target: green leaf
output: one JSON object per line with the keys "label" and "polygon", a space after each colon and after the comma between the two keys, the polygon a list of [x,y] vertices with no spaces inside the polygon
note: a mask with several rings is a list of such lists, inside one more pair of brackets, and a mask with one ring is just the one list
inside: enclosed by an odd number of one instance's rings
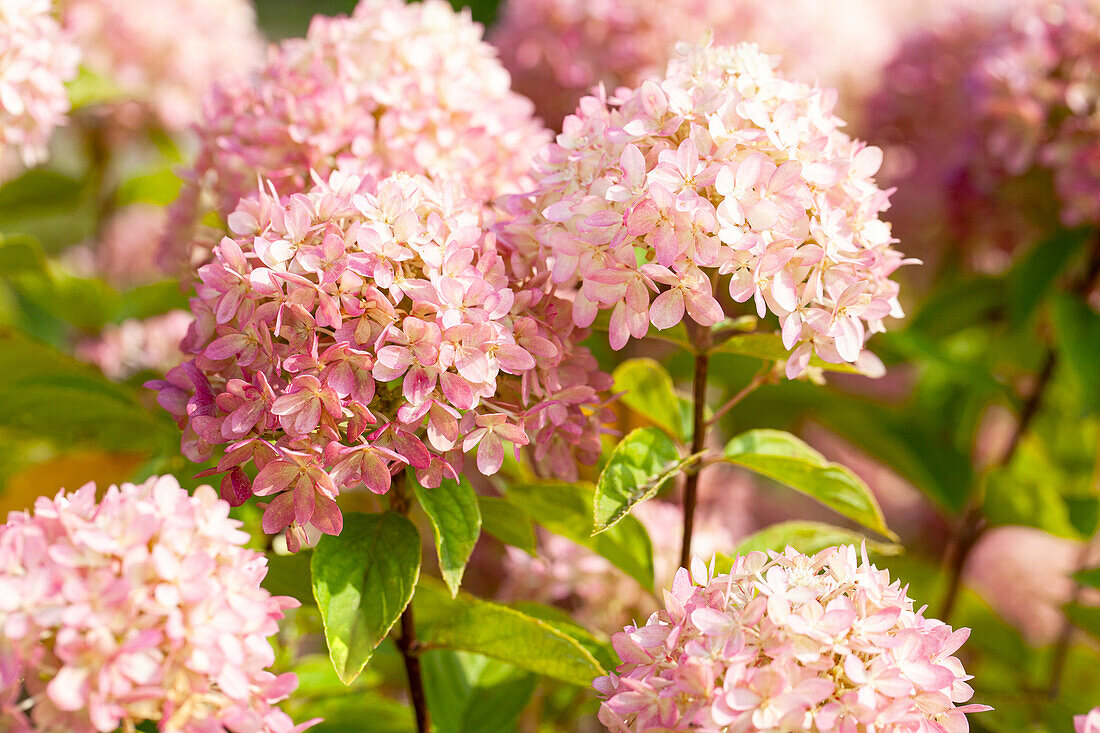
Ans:
{"label": "green leaf", "polygon": [[426,489],[414,480],[412,484],[417,497],[429,518],[437,550],[441,573],[452,595],[456,595],[461,584],[463,573],[479,537],[482,524],[477,495],[467,479],[462,477],[457,481],[445,480],[435,489]]}
{"label": "green leaf", "polygon": [[1085,606],[1075,603],[1071,603],[1064,606],[1064,611],[1071,622],[1075,625],[1100,640],[1100,607],[1090,606]]}
{"label": "green leaf", "polygon": [[478,599],[463,593],[452,599],[446,597],[446,592],[437,584],[422,582],[418,589],[418,596],[422,593],[432,597],[429,603],[444,607],[438,621],[420,635],[428,645],[471,652],[500,660],[547,677],[587,688],[594,677],[604,674],[603,669],[589,651],[568,635],[554,628],[548,623],[506,606]]}
{"label": "green leaf", "polygon": [[46,267],[46,259],[40,243],[33,237],[26,235],[18,235],[10,236],[0,235],[0,275],[4,277],[27,272],[38,273],[44,272]]}
{"label": "green leaf", "polygon": [[411,600],[418,580],[421,560],[420,538],[416,528],[407,518],[392,512],[381,514],[345,513],[342,533],[338,536],[323,535],[312,555],[311,571],[314,596],[321,614],[330,655],[337,673],[346,685],[355,679]]}
{"label": "green leaf", "polygon": [[1100,566],[1080,570],[1073,575],[1074,579],[1083,586],[1100,589]]}
{"label": "green leaf", "polygon": [[115,102],[125,97],[121,89],[111,80],[92,71],[85,66],[81,65],[76,78],[66,84],[71,107],[75,110],[91,105]]}
{"label": "green leaf", "polygon": [[1020,327],[1028,321],[1051,288],[1057,276],[1080,248],[1091,233],[1087,227],[1071,230],[1060,229],[1043,242],[1038,243],[1016,262],[1008,274],[1010,319],[1014,327]]}
{"label": "green leaf", "polygon": [[46,213],[59,213],[78,206],[82,197],[84,188],[82,181],[78,179],[53,170],[42,168],[36,168],[27,171],[20,176],[0,186],[0,223]]}
{"label": "green leaf", "polygon": [[135,176],[120,184],[114,195],[115,204],[118,208],[134,204],[149,204],[159,206],[166,206],[175,201],[179,194],[182,181],[169,166],[159,170]]}
{"label": "green leaf", "polygon": [[504,497],[477,496],[482,522],[482,528],[503,543],[523,550],[533,556],[536,552],[536,541],[533,524],[529,516]]}
{"label": "green leaf", "polygon": [[753,430],[742,434],[729,441],[723,453],[723,460],[749,469],[805,494],[852,520],[892,539],[897,538],[886,526],[881,510],[867,485],[847,468],[828,461],[815,450],[791,434],[774,430]]}
{"label": "green leaf", "polygon": [[616,368],[613,374],[615,392],[624,392],[619,401],[679,440],[685,440],[691,430],[690,417],[691,403],[676,391],[671,377],[665,368],[655,360],[646,357],[626,360]]}
{"label": "green leaf", "polygon": [[0,401],[5,406],[0,412],[0,427],[11,427],[24,436],[50,440],[67,448],[79,443],[93,443],[108,449],[145,451],[162,449],[179,441],[178,431],[165,411],[146,408],[133,388],[108,381],[101,373],[49,346],[37,342],[17,332],[0,329]]}
{"label": "green leaf", "polygon": [[117,323],[132,318],[143,319],[166,313],[174,309],[187,309],[187,295],[181,292],[179,281],[167,280],[136,287],[121,293],[118,305],[110,320]]}
{"label": "green leaf", "polygon": [[[737,334],[711,349],[710,353],[715,354],[727,353],[752,357],[766,361],[786,361],[791,354],[783,345],[781,335],[773,333],[751,333],[749,334]],[[848,373],[860,373],[854,365],[846,363],[834,364],[826,362],[815,356],[811,360],[810,365],[829,371]]]}
{"label": "green leaf", "polygon": [[687,465],[697,457],[682,459],[675,443],[663,432],[657,428],[647,427],[634,430],[623,438],[614,449],[598,479],[594,500],[594,534],[604,532],[625,517],[635,505],[652,497]]}
{"label": "green leaf", "polygon": [[304,606],[315,606],[310,579],[311,551],[303,551],[286,555],[268,554],[267,559],[268,571],[262,583],[263,587],[273,595],[294,597]]}
{"label": "green leaf", "polygon": [[1057,536],[1073,539],[1081,539],[1081,534],[1071,520],[1067,503],[1057,487],[1043,477],[1031,476],[1006,469],[1000,469],[989,473],[983,507],[984,516],[992,525],[1018,525],[1035,527]]}
{"label": "green leaf", "polygon": [[648,590],[653,590],[654,579],[652,544],[644,527],[635,517],[627,516],[606,532],[593,536],[593,519],[594,493],[590,484],[565,484],[547,482],[514,485],[507,488],[509,498],[536,522],[548,530],[589,548],[638,581]]}
{"label": "green leaf", "polygon": [[547,623],[557,630],[569,636],[590,652],[600,665],[605,669],[611,669],[618,664],[617,657],[609,641],[605,638],[600,638],[573,620],[564,609],[533,602],[520,602],[511,604],[512,607],[524,613]]}
{"label": "green leaf", "polygon": [[1100,315],[1081,299],[1063,295],[1054,300],[1053,318],[1057,336],[1058,355],[1075,379],[1082,394],[1084,407],[1089,410],[1100,409],[1100,381],[1097,377],[1097,366],[1100,362]]}
{"label": "green leaf", "polygon": [[880,554],[892,555],[900,553],[901,549],[899,545],[869,541],[857,532],[823,523],[810,521],[788,521],[769,526],[743,539],[734,552],[734,556],[746,554],[750,552],[772,550],[780,552],[789,546],[804,554],[812,555],[828,547],[852,544],[858,546],[866,540],[868,548]]}
{"label": "green leaf", "polygon": [[426,695],[434,729],[439,733],[506,733],[515,730],[519,716],[534,692],[537,682],[536,675],[481,655],[438,649],[434,649],[422,654],[421,659]]}

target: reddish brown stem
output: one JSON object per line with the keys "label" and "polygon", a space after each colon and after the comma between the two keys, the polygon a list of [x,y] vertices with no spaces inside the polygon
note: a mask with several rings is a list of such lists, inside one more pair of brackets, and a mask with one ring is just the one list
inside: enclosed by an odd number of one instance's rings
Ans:
{"label": "reddish brown stem", "polygon": [[[710,329],[695,327],[692,334],[696,350],[693,380],[693,430],[690,454],[694,455],[703,451],[706,445],[707,425],[705,417],[707,383],[709,359],[707,352],[710,346]],[[688,468],[684,485],[683,502],[684,521],[680,563],[681,567],[688,567],[691,557],[691,546],[700,472],[702,468],[701,462],[696,462]]]}

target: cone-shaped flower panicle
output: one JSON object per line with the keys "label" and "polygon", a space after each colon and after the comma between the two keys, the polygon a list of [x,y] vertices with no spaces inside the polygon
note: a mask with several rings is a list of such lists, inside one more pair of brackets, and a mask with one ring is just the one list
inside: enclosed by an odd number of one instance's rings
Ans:
{"label": "cone-shaped flower panicle", "polygon": [[260,584],[267,572],[265,557],[244,547],[248,537],[212,488],[203,486],[192,497],[167,475],[136,485],[111,486],[98,504],[94,483],[50,499],[39,497],[32,512],[11,512],[0,532],[0,729],[17,733],[98,733],[153,720],[159,729],[195,733],[292,733],[310,725],[295,726],[275,705],[298,686],[293,673],[277,676],[265,670],[275,661],[268,638],[277,632],[284,610],[299,605],[293,598],[271,596]]}
{"label": "cone-shaped flower panicle", "polygon": [[209,95],[199,130],[202,145],[176,207],[166,244],[165,258],[186,269],[188,256],[200,261],[207,257],[193,232],[203,216],[212,210],[223,218],[235,209],[238,200],[255,192],[257,176],[273,181],[282,194],[297,193],[309,185],[311,169],[326,177],[335,168],[378,176],[404,171],[438,180],[458,177],[471,197],[483,201],[525,188],[531,160],[550,135],[534,117],[532,103],[510,90],[510,79],[467,11],[455,12],[445,0],[406,3],[401,0],[362,0],[351,17],[315,17],[305,39],[291,39],[272,49],[264,66],[254,74],[220,84]]}
{"label": "cone-shaped flower panicle", "polygon": [[614,733],[660,730],[759,731],[964,733],[969,729],[965,714],[990,709],[982,705],[956,706],[973,696],[963,666],[953,655],[968,637],[969,629],[955,630],[915,609],[904,588],[852,546],[827,549],[811,557],[789,548],[782,554],[756,552],[736,558],[729,573],[717,574],[695,557],[690,570],[681,567],[664,597],[665,607],[640,626],[628,626],[611,640],[623,664],[615,672],[594,682],[604,699],[599,718]]}
{"label": "cone-shaped flower panicle", "polygon": [[21,165],[34,166],[44,161],[50,134],[55,127],[63,123],[70,106],[65,83],[76,76],[78,53],[54,17],[50,0],[0,0],[0,179]]}
{"label": "cone-shaped flower panicle", "polygon": [[863,349],[868,336],[883,329],[886,316],[902,316],[891,274],[905,260],[893,249],[890,228],[878,215],[888,207],[888,193],[875,186],[873,176],[883,158],[880,150],[847,137],[834,114],[835,92],[789,80],[776,72],[774,61],[752,45],[683,47],[663,79],[646,81],[639,87],[585,98],[537,162],[534,194],[511,197],[508,205],[515,218],[504,225],[501,236],[534,270],[547,265],[554,281],[574,291],[574,324],[587,328],[600,310],[610,310],[610,344],[617,350],[654,327],[666,330],[687,318],[707,328],[724,318],[719,298],[752,303],[760,317],[770,311],[779,317],[785,346],[793,351],[787,365],[788,376],[800,375],[814,353],[828,362],[853,362],[871,371],[877,360]]}
{"label": "cone-shaped flower panicle", "polygon": [[[599,454],[599,425],[606,421],[597,394],[611,386],[589,352],[576,345],[584,332],[574,328],[568,302],[556,298],[545,275],[521,280],[511,277],[490,233],[481,228],[482,205],[459,197],[457,184],[436,187],[426,179],[398,173],[377,183],[337,172],[308,191],[281,199],[272,187],[245,201],[228,218],[233,234],[214,248],[214,261],[199,268],[200,283],[190,305],[197,318],[183,346],[194,357],[152,385],[184,429],[183,449],[196,462],[209,458],[216,444],[229,444],[218,465],[224,498],[237,505],[253,493],[268,499],[263,528],[272,533],[291,527],[290,547],[296,547],[306,524],[333,535],[343,526],[335,500],[340,488],[364,486],[379,495],[389,490],[391,474],[410,466],[425,487],[458,475],[466,452],[476,452],[476,469],[490,475],[501,468],[505,446],[531,446],[531,458],[548,471],[566,477],[575,476],[577,460],[593,463]],[[260,470],[252,484],[243,469],[250,462]]]}

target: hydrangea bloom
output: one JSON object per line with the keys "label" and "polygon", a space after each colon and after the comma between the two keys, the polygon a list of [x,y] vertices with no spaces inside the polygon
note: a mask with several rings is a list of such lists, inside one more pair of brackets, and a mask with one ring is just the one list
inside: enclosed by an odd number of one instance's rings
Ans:
{"label": "hydrangea bloom", "polygon": [[[511,279],[490,235],[480,227],[481,205],[459,197],[457,184],[438,189],[425,178],[396,174],[377,183],[338,172],[309,191],[281,199],[273,188],[243,202],[228,219],[233,233],[214,248],[215,261],[199,268],[200,283],[191,308],[198,318],[183,347],[196,356],[156,383],[160,403],[175,414],[184,428],[184,451],[197,462],[209,457],[215,444],[230,444],[216,470],[226,473],[222,495],[236,505],[252,494],[274,497],[264,514],[264,530],[273,533],[290,527],[289,546],[298,547],[306,524],[330,534],[339,533],[343,521],[334,500],[341,487],[364,486],[378,494],[389,490],[391,474],[410,465],[426,487],[461,471],[464,452],[477,449],[477,469],[489,475],[501,468],[505,443],[531,446],[535,462],[563,476],[575,475],[577,458],[592,463],[600,453],[597,392],[611,385],[588,352],[577,347],[568,304],[551,295],[547,278]],[[253,484],[241,468],[251,461],[261,469]]]}
{"label": "hydrangea bloom", "polygon": [[263,43],[257,27],[252,4],[246,0],[161,0],[157,2],[135,2],[131,0],[59,0],[58,4],[65,26],[81,49],[85,66],[115,84],[130,102],[113,108],[116,118],[133,124],[150,112],[168,130],[182,130],[196,121],[204,94],[215,81],[229,73],[245,71],[260,61],[263,54]]}
{"label": "hydrangea bloom", "polygon": [[68,94],[63,84],[76,76],[78,55],[52,14],[51,2],[47,0],[0,0],[0,165],[9,170],[16,167],[17,161],[29,167],[44,162],[48,139],[53,128],[62,123],[69,108]]}
{"label": "hydrangea bloom", "polygon": [[500,194],[523,189],[533,153],[550,137],[534,117],[531,102],[510,91],[510,80],[491,47],[481,40],[482,30],[465,11],[457,13],[443,0],[407,4],[401,0],[362,0],[351,17],[315,17],[305,39],[290,39],[271,51],[265,65],[256,74],[223,83],[211,91],[199,129],[201,148],[173,214],[173,225],[166,241],[170,258],[184,259],[196,239],[192,232],[200,217],[211,209],[224,218],[255,187],[257,175],[270,180],[286,195],[307,187],[311,170],[325,177],[334,169],[380,176],[403,171],[439,180],[458,177],[471,197],[488,202]]}
{"label": "hydrangea bloom", "polygon": [[894,51],[897,33],[889,4],[863,0],[835,0],[826,4],[815,0],[773,0],[769,2],[730,2],[715,0],[508,0],[501,8],[501,19],[491,34],[491,40],[500,50],[502,60],[512,74],[515,88],[535,101],[538,112],[547,123],[559,127],[564,116],[572,112],[580,98],[602,82],[608,89],[641,84],[645,79],[662,74],[679,41],[698,42],[711,30],[717,43],[728,44],[752,40],[770,52],[782,53],[793,76],[810,80],[820,80],[854,91],[873,83],[877,71]]}
{"label": "hydrangea bloom", "polygon": [[1100,705],[1086,714],[1074,716],[1075,733],[1100,733]]}
{"label": "hydrangea bloom", "polygon": [[594,681],[604,698],[599,719],[614,732],[702,729],[718,731],[930,731],[956,733],[968,731],[965,714],[990,709],[982,705],[955,706],[973,696],[964,669],[954,653],[969,636],[969,629],[956,630],[916,609],[899,583],[869,563],[864,549],[861,562],[854,546],[827,549],[809,558],[789,548],[782,554],[751,553],[735,559],[730,573],[715,575],[696,557],[690,572],[682,567],[665,597],[665,607],[640,627],[628,626],[611,640],[623,663],[616,672]]}
{"label": "hydrangea bloom", "polygon": [[[1019,3],[1012,12],[991,16],[972,16],[912,37],[884,73],[891,81],[871,101],[867,116],[870,133],[883,143],[896,145],[910,162],[888,177],[903,185],[898,199],[898,229],[925,247],[945,242],[966,247],[974,264],[989,269],[1005,266],[1009,254],[1048,230],[1051,218],[1070,226],[1100,221],[1100,126],[1095,111],[1100,92],[1100,76],[1096,72],[1100,49],[1100,5],[1092,0],[1057,0]],[[929,227],[946,220],[946,233]]]}
{"label": "hydrangea bloom", "polygon": [[162,729],[189,733],[246,732],[284,733],[302,730],[274,705],[298,686],[294,674],[276,676],[264,670],[275,661],[268,638],[275,633],[284,609],[298,606],[294,598],[273,597],[259,585],[266,573],[265,557],[243,547],[248,537],[228,515],[229,507],[208,487],[201,487],[190,497],[172,477],[159,477],[140,485],[111,486],[97,505],[95,485],[89,484],[70,494],[38,498],[33,513],[11,512],[0,536],[0,727],[16,733],[98,733],[149,720],[161,722]]}
{"label": "hydrangea bloom", "polygon": [[610,310],[610,343],[615,350],[646,334],[650,325],[666,330],[688,317],[701,326],[709,327],[724,318],[714,281],[726,275],[729,295],[737,302],[753,300],[761,317],[769,310],[780,318],[785,347],[794,350],[786,365],[789,377],[802,373],[814,353],[829,362],[874,363],[862,346],[871,333],[882,330],[885,316],[901,316],[897,284],[887,278],[905,261],[892,247],[890,227],[878,217],[888,205],[888,193],[877,188],[872,177],[882,161],[881,151],[846,136],[832,112],[836,93],[792,81],[777,73],[772,59],[752,45],[683,47],[663,79],[620,91],[609,102],[601,95],[585,98],[535,165],[539,181],[532,197],[512,197],[508,207],[517,214],[502,236],[535,267],[548,257],[553,281],[575,289],[574,324],[587,328],[600,310]]}
{"label": "hydrangea bloom", "polygon": [[179,365],[184,360],[179,345],[186,334],[193,320],[190,312],[175,310],[165,314],[143,319],[128,319],[119,324],[108,324],[98,336],[78,343],[75,351],[78,358],[95,364],[111,379],[122,380],[147,370],[162,374]]}

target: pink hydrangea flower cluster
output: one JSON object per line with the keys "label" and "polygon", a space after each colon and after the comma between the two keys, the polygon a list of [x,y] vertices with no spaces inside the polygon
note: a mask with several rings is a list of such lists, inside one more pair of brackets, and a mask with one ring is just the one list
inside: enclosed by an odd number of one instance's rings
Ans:
{"label": "pink hydrangea flower cluster", "polygon": [[782,554],[753,553],[736,558],[730,573],[717,575],[696,557],[690,572],[682,567],[665,597],[665,609],[653,614],[643,626],[628,626],[611,640],[623,663],[616,672],[594,682],[605,698],[598,717],[614,733],[654,730],[768,731],[772,730],[966,733],[968,726],[965,714],[990,709],[983,705],[955,706],[973,696],[963,666],[953,654],[969,636],[969,629],[957,630],[916,610],[898,581],[891,582],[887,571],[878,570],[852,546],[827,549],[809,558],[789,548]]}
{"label": "pink hydrangea flower cluster", "polygon": [[63,123],[69,107],[68,94],[64,84],[76,76],[78,52],[53,16],[50,0],[0,0],[0,167],[0,177],[20,164],[30,167],[45,161],[48,140],[53,129]]}
{"label": "pink hydrangea flower cluster", "polygon": [[[229,444],[216,469],[226,473],[221,492],[235,506],[252,494],[273,498],[264,515],[263,529],[271,534],[290,527],[289,547],[299,547],[307,524],[333,535],[343,526],[335,498],[341,488],[363,486],[380,495],[389,489],[391,474],[411,465],[423,485],[433,487],[462,470],[464,452],[477,449],[477,470],[492,475],[502,466],[505,443],[531,446],[531,456],[541,467],[567,477],[575,476],[576,460],[593,463],[600,453],[600,421],[607,422],[597,394],[611,385],[589,352],[578,347],[568,303],[553,296],[547,278],[511,279],[491,234],[481,228],[481,204],[460,198],[458,184],[438,188],[424,178],[398,173],[377,183],[338,172],[309,191],[281,199],[273,190],[245,200],[228,218],[232,232],[214,250],[215,261],[199,268],[200,283],[191,304],[197,320],[183,347],[196,356],[155,384],[159,401],[181,421],[184,453],[197,462],[210,457],[214,444]],[[253,484],[242,468],[253,461],[260,470]]]}
{"label": "pink hydrangea flower cluster", "polygon": [[470,196],[486,203],[501,194],[524,189],[532,156],[550,137],[534,116],[531,102],[510,90],[510,78],[466,10],[457,14],[445,0],[406,3],[401,0],[362,0],[351,17],[315,17],[305,38],[288,40],[270,52],[266,64],[257,73],[219,84],[208,98],[199,130],[202,145],[175,210],[166,244],[168,259],[204,258],[203,252],[192,253],[198,220],[211,209],[223,218],[236,207],[238,200],[254,192],[257,175],[273,181],[287,195],[304,189],[313,170],[325,178],[334,168],[378,177],[401,171],[425,175],[436,181],[459,178]]}
{"label": "pink hydrangea flower cluster", "polygon": [[0,728],[17,733],[97,733],[150,720],[159,722],[160,729],[197,733],[286,733],[303,730],[274,705],[298,686],[294,674],[276,676],[266,670],[275,660],[268,638],[276,633],[283,610],[299,605],[293,598],[271,596],[260,584],[267,571],[265,557],[243,547],[249,537],[229,515],[229,507],[207,486],[190,496],[168,475],[137,485],[111,486],[98,504],[94,483],[72,493],[37,499],[33,513],[11,512],[0,533]]}
{"label": "pink hydrangea flower cluster", "polygon": [[128,319],[118,324],[108,324],[98,336],[79,342],[76,347],[76,356],[85,361],[96,364],[106,376],[114,380],[123,380],[146,370],[162,374],[179,365],[184,360],[180,345],[194,319],[188,311],[174,310],[165,314],[143,319]]}
{"label": "pink hydrangea flower cluster", "polygon": [[615,350],[647,334],[650,324],[661,330],[680,324],[686,313],[698,326],[711,327],[726,315],[714,289],[720,277],[734,302],[754,301],[759,316],[771,311],[780,318],[784,345],[793,351],[786,365],[790,378],[803,372],[814,353],[830,363],[852,362],[869,369],[876,361],[863,347],[870,334],[884,329],[883,318],[902,315],[891,273],[906,262],[894,248],[890,228],[878,215],[888,207],[888,193],[877,188],[872,177],[882,161],[881,151],[846,136],[833,112],[836,92],[789,80],[776,71],[774,61],[751,44],[684,47],[664,78],[620,91],[609,102],[602,94],[584,99],[559,136],[535,164],[539,181],[532,197],[512,197],[508,205],[517,217],[504,227],[502,237],[536,268],[546,259],[554,282],[575,289],[574,324],[589,327],[600,310],[610,310],[609,342]]}
{"label": "pink hydrangea flower cluster", "polygon": [[826,4],[815,0],[773,0],[769,2],[731,2],[717,0],[510,0],[501,7],[501,19],[489,36],[513,78],[515,89],[534,100],[539,114],[549,124],[558,128],[563,118],[573,111],[579,99],[601,83],[608,89],[639,86],[646,78],[661,75],[680,41],[699,42],[709,30],[719,44],[755,41],[768,51],[783,54],[790,72],[798,78],[823,81],[853,91],[862,90],[876,79],[876,71],[891,57],[896,41],[895,19],[884,4],[866,0],[835,0]]}
{"label": "pink hydrangea flower cluster", "polygon": [[1086,714],[1074,716],[1074,721],[1075,733],[1100,733],[1100,705]]}
{"label": "pink hydrangea flower cluster", "polygon": [[264,44],[256,24],[255,11],[248,0],[161,0],[157,2],[135,2],[131,0],[59,0],[58,5],[65,26],[81,49],[85,66],[119,88],[127,102],[111,107],[115,119],[133,126],[152,114],[160,125],[171,131],[183,130],[197,120],[205,93],[216,80],[232,73],[244,72],[262,60]]}
{"label": "pink hydrangea flower cluster", "polygon": [[[982,16],[972,15],[912,37],[884,73],[892,82],[871,99],[867,117],[870,134],[884,144],[896,146],[910,162],[888,177],[904,190],[897,198],[899,231],[917,241],[938,239],[964,245],[978,265],[990,270],[1006,265],[1008,255],[1049,229],[1051,218],[1070,226],[1100,221],[1100,124],[1095,113],[1100,95],[1100,5],[1090,0],[1056,0],[1019,3],[1011,12]],[[930,222],[947,221],[947,232],[927,231]]]}

